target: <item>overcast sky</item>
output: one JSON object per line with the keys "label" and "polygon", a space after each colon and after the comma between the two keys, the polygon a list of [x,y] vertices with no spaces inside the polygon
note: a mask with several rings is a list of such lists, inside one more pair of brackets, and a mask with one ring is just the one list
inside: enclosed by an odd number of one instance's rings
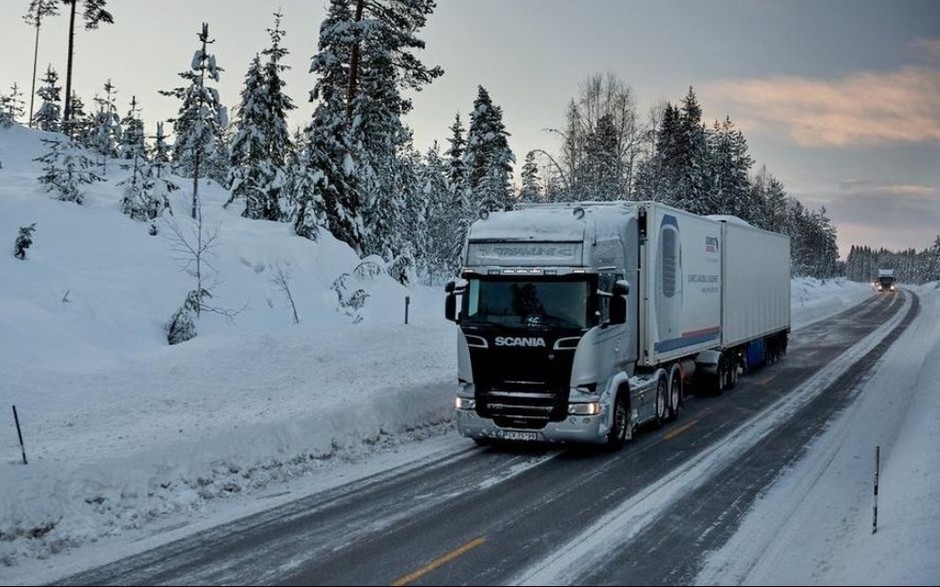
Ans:
{"label": "overcast sky", "polygon": [[[543,129],[560,125],[565,106],[588,74],[612,72],[633,88],[642,112],[661,99],[676,102],[694,85],[708,123],[727,115],[745,132],[753,158],[784,182],[790,193],[812,208],[824,204],[837,227],[843,256],[852,243],[891,248],[926,248],[940,232],[940,1],[878,1],[762,2],[751,0],[630,2],[618,0],[441,0],[421,36],[426,40],[425,63],[442,66],[446,74],[414,97],[415,111],[407,118],[422,152],[436,139],[443,144],[456,111],[465,123],[479,83],[503,109],[511,145],[519,162],[531,148],[558,149],[556,138]],[[121,115],[136,94],[148,126],[175,115],[177,102],[156,92],[180,84],[177,74],[189,66],[201,22],[208,21],[218,63],[225,69],[219,88],[224,103],[236,106],[243,77],[253,55],[267,46],[272,11],[282,8],[289,50],[287,88],[300,107],[291,117],[292,126],[304,124],[313,109],[305,100],[315,81],[308,72],[326,0],[109,0],[115,23],[94,31],[78,30],[73,86],[88,105],[109,76],[118,90]],[[22,21],[29,0],[1,0],[0,7],[0,92],[16,81],[29,93],[34,30]],[[67,17],[63,14],[45,23],[40,40],[40,72],[51,62],[65,80]]]}

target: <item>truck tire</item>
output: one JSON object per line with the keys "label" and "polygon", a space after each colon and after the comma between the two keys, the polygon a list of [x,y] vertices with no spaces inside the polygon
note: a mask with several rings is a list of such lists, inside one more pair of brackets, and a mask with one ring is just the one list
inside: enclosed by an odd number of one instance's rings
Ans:
{"label": "truck tire", "polygon": [[659,377],[657,384],[657,388],[655,400],[655,406],[654,423],[657,428],[662,427],[669,415],[669,387],[666,375],[664,374]]}
{"label": "truck tire", "polygon": [[621,449],[626,441],[632,439],[632,423],[630,420],[630,413],[628,399],[628,391],[620,390],[617,395],[614,407],[613,423],[607,437],[606,448],[611,451],[617,451]]}
{"label": "truck tire", "polygon": [[684,400],[682,374],[678,364],[674,364],[670,371],[669,398],[669,411],[668,420],[673,421],[677,420]]}
{"label": "truck tire", "polygon": [[735,387],[738,379],[738,360],[733,352],[727,361],[727,366],[726,389],[731,389]]}
{"label": "truck tire", "polygon": [[711,396],[721,396],[725,390],[727,374],[727,361],[723,354],[719,359],[716,368],[716,373],[703,376],[704,387]]}

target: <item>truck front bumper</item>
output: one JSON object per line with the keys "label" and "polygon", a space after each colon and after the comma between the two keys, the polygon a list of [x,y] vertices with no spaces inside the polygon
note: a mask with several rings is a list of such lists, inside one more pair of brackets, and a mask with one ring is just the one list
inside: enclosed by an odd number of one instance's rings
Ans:
{"label": "truck front bumper", "polygon": [[484,440],[514,440],[542,442],[605,443],[608,431],[607,416],[602,409],[601,414],[591,416],[581,415],[569,415],[564,421],[547,423],[544,428],[537,430],[517,428],[503,428],[498,426],[490,419],[480,417],[474,409],[456,409],[457,430],[460,434],[470,438]]}

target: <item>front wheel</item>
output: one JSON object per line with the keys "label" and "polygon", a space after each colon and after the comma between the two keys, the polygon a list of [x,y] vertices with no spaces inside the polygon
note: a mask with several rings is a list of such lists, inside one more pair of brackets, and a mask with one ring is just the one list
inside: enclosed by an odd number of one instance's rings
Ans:
{"label": "front wheel", "polygon": [[609,450],[614,451],[620,450],[628,439],[629,441],[632,437],[632,423],[630,422],[629,407],[626,394],[620,391],[617,396],[614,408],[613,423],[608,433],[606,446]]}

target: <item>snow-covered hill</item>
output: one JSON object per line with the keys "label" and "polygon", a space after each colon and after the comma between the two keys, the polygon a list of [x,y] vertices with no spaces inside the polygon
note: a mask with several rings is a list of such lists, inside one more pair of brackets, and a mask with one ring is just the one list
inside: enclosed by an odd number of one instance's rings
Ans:
{"label": "snow-covered hill", "polygon": [[[455,368],[452,326],[443,320],[440,288],[403,287],[384,273],[372,275],[352,250],[324,230],[316,243],[293,235],[286,224],[242,219],[236,209],[222,210],[229,193],[214,185],[201,187],[205,227],[218,227],[219,243],[208,259],[213,269],[212,306],[239,311],[231,320],[217,313],[203,313],[195,340],[168,347],[163,326],[196,283],[184,270],[166,224],[152,237],[147,226],[121,214],[117,184],[126,174],[109,161],[108,181],[90,186],[83,206],[55,200],[37,182],[43,134],[15,126],[0,130],[0,242],[8,241],[0,258],[0,404],[7,415],[0,420],[0,567],[29,552],[36,555],[144,523],[166,512],[198,507],[199,502],[316,469],[318,460],[361,449],[384,438],[413,435],[450,417]],[[362,288],[369,296],[357,312],[340,307],[333,282],[344,274],[348,292]],[[36,231],[25,262],[12,257],[17,228],[36,222]],[[185,214],[190,184],[182,179],[173,208],[183,230],[190,230]],[[273,281],[279,266],[286,270],[300,322],[295,325],[289,300]],[[17,405],[30,465],[23,466],[10,406]],[[405,296],[411,297],[409,325],[404,325]],[[19,538],[40,533],[43,539],[26,541]]]}

